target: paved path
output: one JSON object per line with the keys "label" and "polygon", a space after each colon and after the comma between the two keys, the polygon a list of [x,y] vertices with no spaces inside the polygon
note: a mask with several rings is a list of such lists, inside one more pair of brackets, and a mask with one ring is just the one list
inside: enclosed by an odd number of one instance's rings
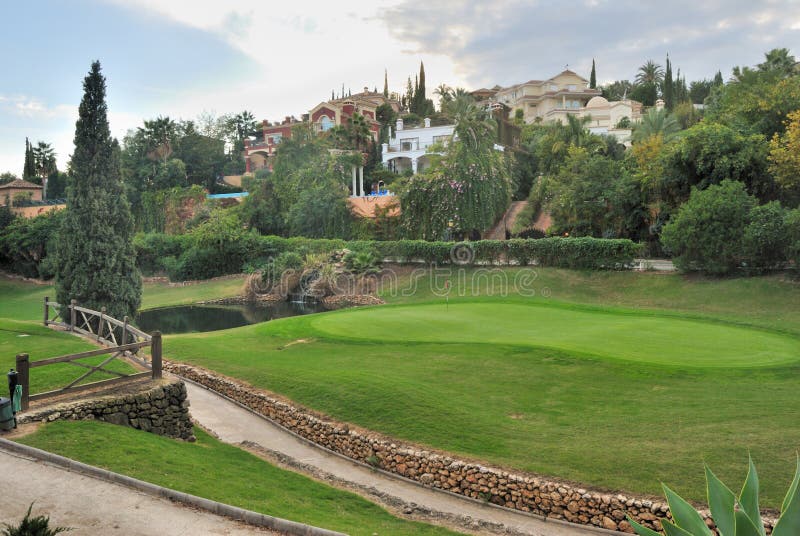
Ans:
{"label": "paved path", "polygon": [[76,528],[69,535],[90,535],[149,536],[153,535],[178,536],[214,535],[246,536],[276,534],[209,513],[179,505],[168,500],[139,492],[123,486],[86,476],[0,450],[0,469],[3,492],[0,502],[0,523],[19,523],[31,502],[35,502],[31,515],[48,515],[52,526],[67,526]]}
{"label": "paved path", "polygon": [[373,488],[382,493],[405,502],[421,505],[452,518],[467,516],[473,519],[475,529],[479,529],[481,521],[503,525],[520,533],[536,536],[596,536],[600,534],[616,534],[608,531],[544,520],[507,509],[501,509],[417,485],[406,480],[385,475],[312,446],[268,421],[204,388],[187,382],[187,390],[191,404],[190,411],[193,418],[204,427],[211,430],[223,441],[235,444],[247,441],[288,457],[294,460],[362,488]]}

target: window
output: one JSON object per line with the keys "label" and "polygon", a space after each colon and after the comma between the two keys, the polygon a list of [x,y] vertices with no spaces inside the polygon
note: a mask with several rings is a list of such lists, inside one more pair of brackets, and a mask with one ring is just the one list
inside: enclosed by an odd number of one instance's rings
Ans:
{"label": "window", "polygon": [[568,90],[572,92],[576,91],[577,90],[577,86],[575,84],[572,84],[568,85]]}
{"label": "window", "polygon": [[419,138],[408,138],[400,140],[401,151],[406,151],[417,150],[419,147]]}
{"label": "window", "polygon": [[322,116],[319,121],[320,126],[320,130],[324,132],[329,131],[332,127],[333,129],[334,124],[332,120],[326,116]]}
{"label": "window", "polygon": [[282,134],[278,134],[280,133],[276,134],[273,134],[272,139],[272,144],[276,145],[282,142]]}

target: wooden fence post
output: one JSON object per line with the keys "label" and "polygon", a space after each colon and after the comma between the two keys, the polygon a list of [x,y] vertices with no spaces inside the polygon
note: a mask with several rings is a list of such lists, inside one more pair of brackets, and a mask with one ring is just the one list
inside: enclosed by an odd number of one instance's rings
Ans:
{"label": "wooden fence post", "polygon": [[29,388],[29,355],[25,353],[16,355],[16,368],[18,375],[18,384],[22,386],[21,409],[23,411],[27,410],[29,406],[29,395],[30,397]]}
{"label": "wooden fence post", "polygon": [[97,341],[100,341],[102,339],[103,323],[103,318],[106,311],[106,307],[101,307],[100,312],[99,318],[99,322],[97,334]]}
{"label": "wooden fence post", "polygon": [[127,332],[129,320],[129,317],[126,315],[123,320],[123,324],[121,338],[121,345],[123,346],[127,344]]}
{"label": "wooden fence post", "polygon": [[152,333],[151,344],[151,357],[152,379],[162,379],[162,337],[160,331],[156,331]]}
{"label": "wooden fence post", "polygon": [[76,322],[76,312],[75,308],[76,304],[76,300],[71,298],[70,303],[70,331],[74,331]]}
{"label": "wooden fence post", "polygon": [[44,326],[48,326],[49,312],[49,297],[45,295],[44,302],[44,315],[43,322]]}

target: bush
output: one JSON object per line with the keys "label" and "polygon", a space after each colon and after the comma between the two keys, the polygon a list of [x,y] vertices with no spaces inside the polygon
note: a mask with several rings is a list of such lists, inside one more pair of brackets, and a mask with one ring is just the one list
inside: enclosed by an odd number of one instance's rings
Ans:
{"label": "bush", "polygon": [[743,238],[743,254],[749,271],[753,273],[759,273],[780,267],[787,259],[787,242],[788,226],[786,211],[777,200],[763,205],[754,207],[750,212],[749,216],[750,222],[746,228]]}
{"label": "bush", "polygon": [[748,223],[750,212],[755,205],[755,199],[747,194],[743,184],[735,181],[726,180],[718,185],[713,185],[705,190],[693,190],[689,200],[681,206],[677,214],[664,228],[662,234],[662,242],[665,248],[673,254],[673,259],[677,267],[684,271],[696,270],[715,275],[722,275],[730,273],[740,265],[743,247],[743,236]]}
{"label": "bush", "polygon": [[37,516],[32,518],[31,514],[33,503],[31,503],[25,516],[20,523],[16,526],[5,524],[5,529],[0,533],[4,536],[54,536],[57,534],[68,531],[73,529],[66,527],[58,527],[51,529],[49,525],[49,517],[43,516]]}
{"label": "bush", "polygon": [[800,208],[797,208],[786,213],[787,243],[787,257],[793,261],[795,272],[800,273]]}
{"label": "bush", "polygon": [[63,211],[54,211],[32,218],[17,217],[10,221],[0,235],[0,263],[9,270],[27,277],[49,279],[54,276],[55,247],[64,215]]}

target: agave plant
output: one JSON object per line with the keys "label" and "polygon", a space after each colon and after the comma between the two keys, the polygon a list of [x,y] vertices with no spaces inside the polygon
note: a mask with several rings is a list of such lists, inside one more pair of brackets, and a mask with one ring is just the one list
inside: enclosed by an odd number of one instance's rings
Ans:
{"label": "agave plant", "polygon": [[[759,484],[755,466],[750,458],[748,473],[738,499],[730,489],[715,476],[708,466],[705,467],[707,486],[707,496],[711,514],[720,536],[767,536],[760,513],[758,496]],[[665,485],[662,484],[673,520],[662,519],[661,523],[666,536],[713,536],[714,534],[707,526],[700,514],[687,502]],[[781,507],[781,514],[772,531],[772,536],[800,536],[800,495],[797,488],[800,483],[800,457],[795,474]],[[639,536],[661,536],[660,534],[637,523],[628,517],[629,522]]]}

